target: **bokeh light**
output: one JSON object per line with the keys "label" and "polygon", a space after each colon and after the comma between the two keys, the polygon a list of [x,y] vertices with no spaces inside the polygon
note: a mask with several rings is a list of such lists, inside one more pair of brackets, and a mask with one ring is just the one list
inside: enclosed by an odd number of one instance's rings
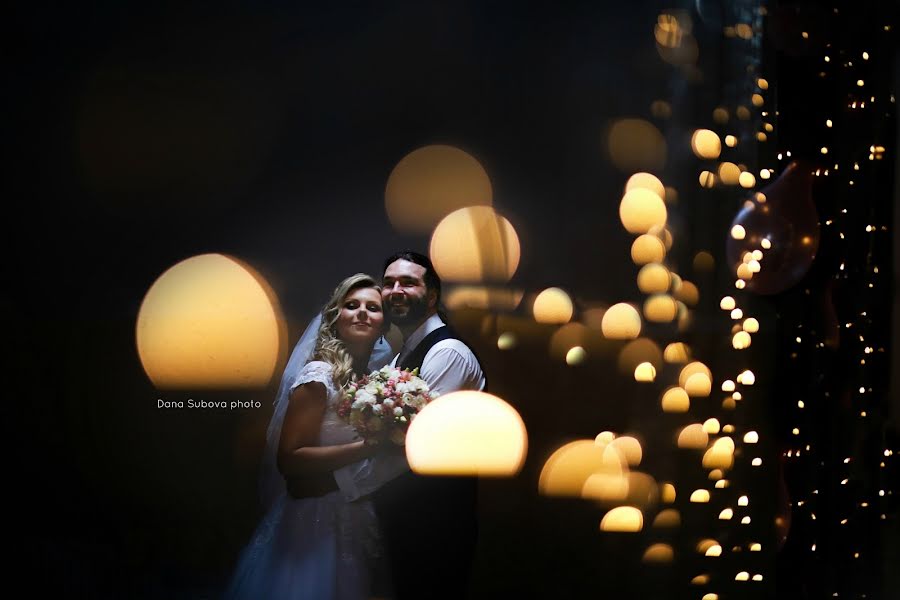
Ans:
{"label": "bokeh light", "polygon": [[614,508],[605,514],[600,523],[600,530],[610,532],[636,532],[641,531],[643,524],[643,515],[639,509],[631,506],[622,506]]}
{"label": "bokeh light", "polygon": [[488,281],[505,282],[510,279],[518,267],[520,256],[520,248],[518,236],[509,221],[497,213],[490,206],[471,206],[456,210],[442,219],[432,234],[429,251],[436,270],[442,278],[451,281],[464,281],[475,282]]}
{"label": "bokeh light", "polygon": [[219,254],[203,254],[181,261],[164,272],[147,291],[138,314],[136,326],[136,343],[143,369],[158,389],[208,389],[261,388],[267,386],[283,361],[286,350],[286,328],[277,298],[266,281],[250,267],[234,258]]}
{"label": "bokeh light", "polygon": [[601,325],[602,332],[605,337],[609,339],[633,339],[639,336],[641,329],[641,320],[640,315],[637,310],[631,305],[627,303],[618,303],[610,307],[604,314]]}
{"label": "bokeh light", "polygon": [[658,263],[662,261],[666,254],[666,248],[663,242],[657,236],[649,234],[642,234],[636,238],[632,244],[631,251],[631,256],[634,263],[640,265],[651,263]]}
{"label": "bokeh light", "polygon": [[447,215],[461,208],[479,205],[488,206],[492,204],[492,187],[489,177],[479,162],[472,156],[456,147],[444,145],[430,145],[418,149],[408,154],[394,167],[387,181],[385,192],[385,204],[388,217],[393,226],[400,232],[421,234],[428,233]]}
{"label": "bokeh light", "polygon": [[639,272],[637,278],[637,285],[641,292],[648,294],[665,292],[669,289],[671,282],[671,278],[669,270],[661,264],[657,263],[650,263],[642,267]]}
{"label": "bokeh light", "polygon": [[653,192],[659,197],[665,199],[666,193],[666,189],[662,182],[655,176],[649,173],[643,172],[633,174],[627,181],[625,188],[626,193],[633,189],[640,188],[649,190]]}
{"label": "bokeh light", "polygon": [[[604,443],[599,444],[592,440],[576,440],[559,448],[548,458],[543,467],[539,479],[538,488],[540,493],[547,496],[582,497],[588,479],[594,475],[604,475],[608,477],[607,482],[614,482],[617,487],[627,467],[617,451],[606,452],[608,444]],[[595,486],[599,479],[594,479],[588,492],[596,491]]]}
{"label": "bokeh light", "polygon": [[536,298],[533,305],[533,312],[535,320],[540,323],[551,324],[559,324],[566,323],[571,319],[574,310],[572,300],[564,290],[554,287],[543,290]]}
{"label": "bokeh light", "polygon": [[698,129],[694,131],[691,140],[691,146],[694,153],[698,158],[705,159],[714,159],[718,158],[721,152],[721,141],[717,133],[707,129]]}
{"label": "bokeh light", "polygon": [[678,306],[675,301],[671,296],[664,294],[652,294],[644,303],[643,310],[645,318],[650,322],[665,323],[670,322],[674,320],[678,311]]}
{"label": "bokeh light", "polygon": [[[674,551],[671,545],[663,543],[656,543],[647,548],[642,557],[642,561],[648,563],[669,563],[673,561],[674,557]],[[657,515],[657,519],[654,520],[654,526],[656,526],[659,519],[659,515]]]}
{"label": "bokeh light", "polygon": [[627,231],[636,234],[643,234],[648,232],[654,227],[663,227],[667,221],[667,210],[663,199],[650,190],[643,188],[634,188],[624,194],[619,207],[620,220]]}
{"label": "bokeh light", "polygon": [[610,128],[607,138],[607,146],[610,157],[614,165],[624,172],[653,171],[660,171],[665,165],[667,154],[667,147],[664,137],[654,125],[642,119],[627,118],[616,121]]}
{"label": "bokeh light", "polygon": [[692,449],[705,449],[710,441],[707,433],[704,429],[702,424],[696,423],[683,427],[677,437],[677,445],[679,448]]}
{"label": "bokeh light", "polygon": [[653,340],[646,338],[639,338],[631,341],[622,348],[618,355],[617,364],[618,368],[621,373],[629,375],[633,374],[637,366],[644,362],[649,363],[657,369],[661,368],[663,363],[662,357],[662,353],[659,347]]}
{"label": "bokeh light", "polygon": [[665,362],[677,364],[686,363],[690,360],[691,353],[690,348],[687,344],[680,342],[675,342],[666,346],[663,355]]}
{"label": "bokeh light", "polygon": [[670,413],[683,413],[688,411],[690,407],[690,400],[686,391],[682,388],[674,386],[667,389],[662,396],[661,403],[662,411]]}

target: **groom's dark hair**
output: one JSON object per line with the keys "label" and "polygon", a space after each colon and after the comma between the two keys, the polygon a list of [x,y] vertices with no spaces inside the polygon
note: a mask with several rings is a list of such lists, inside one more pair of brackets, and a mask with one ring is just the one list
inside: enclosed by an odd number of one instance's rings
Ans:
{"label": "groom's dark hair", "polygon": [[425,268],[423,280],[427,288],[436,292],[437,305],[440,306],[441,292],[441,280],[436,271],[431,261],[427,256],[411,250],[402,250],[386,258],[382,270],[382,275],[389,265],[398,260],[406,260],[421,266]]}

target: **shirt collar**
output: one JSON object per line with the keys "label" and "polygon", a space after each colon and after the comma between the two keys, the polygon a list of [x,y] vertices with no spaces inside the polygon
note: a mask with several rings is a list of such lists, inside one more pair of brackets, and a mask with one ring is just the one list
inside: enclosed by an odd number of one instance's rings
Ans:
{"label": "shirt collar", "polygon": [[438,314],[436,312],[427,319],[405,340],[403,345],[404,349],[411,351],[429,334],[435,330],[445,325]]}

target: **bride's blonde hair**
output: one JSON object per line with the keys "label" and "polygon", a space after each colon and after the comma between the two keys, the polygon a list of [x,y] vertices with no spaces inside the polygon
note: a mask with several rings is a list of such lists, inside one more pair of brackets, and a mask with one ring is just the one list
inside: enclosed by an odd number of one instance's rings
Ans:
{"label": "bride's blonde hair", "polygon": [[326,303],[321,312],[322,320],[317,336],[313,359],[323,361],[332,365],[332,378],[337,388],[341,389],[350,382],[353,372],[353,360],[343,341],[338,337],[336,323],[340,314],[344,299],[353,291],[363,288],[373,288],[381,292],[381,288],[371,276],[363,273],[358,273],[343,280],[335,289],[330,300]]}

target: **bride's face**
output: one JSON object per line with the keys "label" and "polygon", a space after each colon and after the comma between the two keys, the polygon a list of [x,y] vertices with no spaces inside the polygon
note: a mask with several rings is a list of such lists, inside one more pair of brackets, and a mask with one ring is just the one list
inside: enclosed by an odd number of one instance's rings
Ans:
{"label": "bride's face", "polygon": [[373,343],[382,333],[384,318],[381,295],[377,289],[371,288],[360,288],[350,292],[343,300],[336,324],[338,337],[349,344],[366,344]]}

